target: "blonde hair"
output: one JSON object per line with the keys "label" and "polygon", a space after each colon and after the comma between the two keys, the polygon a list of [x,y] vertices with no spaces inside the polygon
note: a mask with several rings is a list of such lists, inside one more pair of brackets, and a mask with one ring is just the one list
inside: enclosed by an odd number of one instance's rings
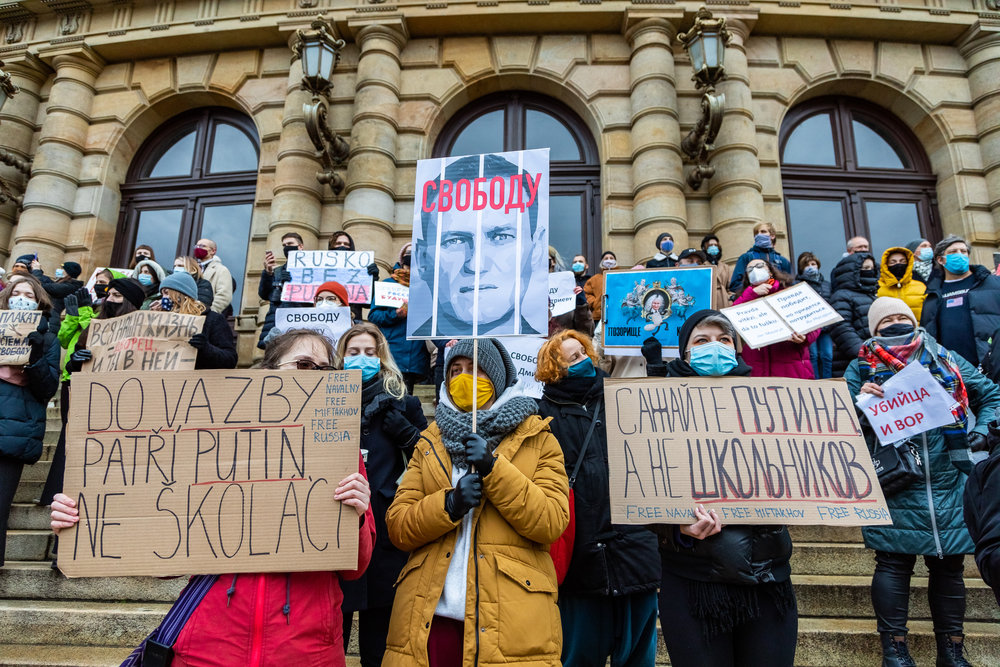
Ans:
{"label": "blonde hair", "polygon": [[337,344],[334,366],[340,369],[344,368],[343,362],[347,345],[352,338],[362,334],[370,334],[376,342],[376,353],[380,360],[380,374],[383,378],[386,391],[391,396],[397,399],[402,399],[406,394],[406,386],[401,373],[392,355],[387,341],[384,335],[377,326],[368,322],[361,322],[353,326],[341,336]]}
{"label": "blonde hair", "polygon": [[169,290],[175,295],[173,298],[175,305],[172,312],[188,315],[202,315],[206,313],[206,308],[205,304],[182,293],[177,290],[170,288],[164,288]]}
{"label": "blonde hair", "polygon": [[759,234],[762,230],[766,230],[771,236],[776,236],[776,231],[772,223],[768,222],[758,222],[753,228],[754,235]]}
{"label": "blonde hair", "polygon": [[203,277],[200,265],[195,258],[188,256],[180,256],[175,259],[175,263],[179,260],[183,261],[186,271],[194,277],[196,281]]}

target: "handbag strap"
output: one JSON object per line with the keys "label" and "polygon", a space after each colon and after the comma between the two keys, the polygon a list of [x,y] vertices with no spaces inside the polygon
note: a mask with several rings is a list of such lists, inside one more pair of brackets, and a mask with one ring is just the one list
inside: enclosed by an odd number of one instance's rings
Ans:
{"label": "handbag strap", "polygon": [[600,413],[601,403],[599,400],[595,407],[589,428],[577,460],[573,468],[572,474],[569,478],[569,488],[572,489],[574,485],[588,448]]}

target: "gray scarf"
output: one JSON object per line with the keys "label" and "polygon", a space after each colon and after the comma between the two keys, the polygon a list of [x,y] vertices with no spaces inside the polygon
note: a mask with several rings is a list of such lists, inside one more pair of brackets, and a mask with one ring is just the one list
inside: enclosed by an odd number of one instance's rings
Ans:
{"label": "gray scarf", "polygon": [[[477,433],[486,440],[491,451],[495,450],[500,441],[511,432],[530,415],[537,414],[538,410],[536,400],[525,396],[515,396],[495,409],[477,411]],[[467,468],[465,449],[461,439],[472,432],[472,412],[461,412],[446,405],[442,400],[435,409],[435,417],[442,439],[454,466],[461,468]]]}

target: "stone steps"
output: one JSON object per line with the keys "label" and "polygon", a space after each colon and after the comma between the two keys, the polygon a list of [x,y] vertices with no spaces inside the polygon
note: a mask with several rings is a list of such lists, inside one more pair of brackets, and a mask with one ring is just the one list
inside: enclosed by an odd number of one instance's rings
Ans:
{"label": "stone steps", "polygon": [[159,622],[171,605],[167,603],[141,602],[122,602],[42,600],[0,600],[0,643],[82,646],[136,646]]}
{"label": "stone steps", "polygon": [[0,569],[0,599],[29,600],[84,600],[113,603],[120,601],[173,603],[188,579],[184,577],[165,579],[145,577],[68,578],[50,567],[49,561],[15,561],[8,558],[4,568]]}
{"label": "stone steps", "polygon": [[[871,576],[875,567],[874,551],[868,549],[861,543],[852,544],[834,543],[793,543],[793,553],[791,563],[793,573],[805,575]],[[970,556],[965,559],[965,578],[970,579],[979,579],[979,573],[973,558]],[[927,570],[922,557],[917,557],[914,576],[927,576]]]}

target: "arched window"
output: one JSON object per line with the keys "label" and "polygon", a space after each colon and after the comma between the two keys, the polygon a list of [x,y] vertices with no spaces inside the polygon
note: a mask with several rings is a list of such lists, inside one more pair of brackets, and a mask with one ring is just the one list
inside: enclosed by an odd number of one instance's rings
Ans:
{"label": "arched window", "polygon": [[127,266],[135,246],[143,244],[153,247],[158,262],[169,272],[176,256],[190,253],[199,238],[209,238],[216,242],[219,256],[237,281],[232,307],[238,314],[242,296],[259,158],[258,138],[252,122],[248,117],[225,108],[202,108],[181,115],[164,124],[140,148],[121,187],[122,205],[113,263]]}
{"label": "arched window", "polygon": [[936,181],[922,146],[905,126],[884,109],[855,99],[837,97],[812,100],[788,112],[780,133],[781,169],[793,264],[799,253],[809,251],[818,256],[827,276],[844,251],[847,239],[856,236],[868,237],[877,260],[885,249],[924,237],[934,241],[940,237],[936,200]]}
{"label": "arched window", "polygon": [[584,253],[592,268],[597,266],[601,252],[600,197],[600,167],[597,148],[589,131],[579,118],[567,107],[554,99],[524,92],[504,92],[479,99],[463,109],[450,120],[438,139],[432,156],[439,157],[550,147],[550,242],[568,262],[577,253]]}

